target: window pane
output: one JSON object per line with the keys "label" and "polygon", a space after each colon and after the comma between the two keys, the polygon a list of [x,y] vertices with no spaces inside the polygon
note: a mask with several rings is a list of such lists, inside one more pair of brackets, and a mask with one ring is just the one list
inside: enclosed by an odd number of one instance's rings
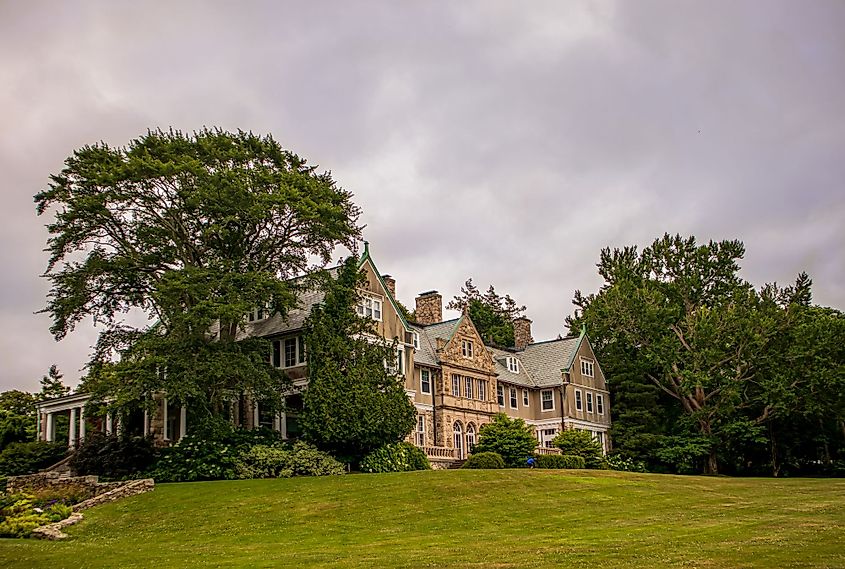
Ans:
{"label": "window pane", "polygon": [[291,367],[296,365],[296,338],[289,338],[284,340],[284,363],[285,367]]}

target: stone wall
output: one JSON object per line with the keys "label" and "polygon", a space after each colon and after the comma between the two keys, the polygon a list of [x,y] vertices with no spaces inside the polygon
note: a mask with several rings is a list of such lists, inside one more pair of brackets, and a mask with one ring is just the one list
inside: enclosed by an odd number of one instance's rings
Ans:
{"label": "stone wall", "polygon": [[10,477],[7,482],[6,491],[10,493],[21,492],[39,492],[47,489],[56,490],[85,488],[94,496],[107,492],[125,483],[121,482],[100,483],[97,476],[83,476],[71,477],[63,476],[58,472],[45,472],[28,475]]}

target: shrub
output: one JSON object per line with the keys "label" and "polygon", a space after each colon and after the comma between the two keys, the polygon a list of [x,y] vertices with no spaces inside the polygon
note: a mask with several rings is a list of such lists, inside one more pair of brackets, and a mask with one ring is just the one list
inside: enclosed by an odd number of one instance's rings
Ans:
{"label": "shrub", "polygon": [[360,471],[370,473],[399,472],[431,469],[428,459],[423,451],[411,443],[405,442],[401,442],[383,446],[371,452],[362,459],[359,465]]}
{"label": "shrub", "polygon": [[610,469],[618,471],[635,472],[643,473],[648,472],[648,470],[644,462],[634,460],[630,458],[624,458],[618,455],[611,455],[606,458],[607,465]]}
{"label": "shrub", "polygon": [[0,454],[0,475],[7,476],[13,476],[29,474],[52,465],[62,459],[67,454],[67,447],[61,443],[54,443],[43,441],[35,441],[23,443],[11,443]]}
{"label": "shrub", "polygon": [[36,527],[59,521],[68,517],[72,512],[71,508],[63,504],[55,504],[45,509],[38,508],[29,494],[20,493],[0,496],[0,537],[28,537]]}
{"label": "shrub", "polygon": [[43,507],[59,504],[71,505],[79,503],[94,496],[96,492],[92,487],[82,483],[65,483],[60,486],[48,486],[37,488],[24,488],[21,490],[31,497],[35,505]]}
{"label": "shrub", "polygon": [[508,467],[516,467],[525,466],[526,458],[532,456],[537,445],[537,441],[530,426],[527,426],[522,419],[511,419],[502,412],[493,417],[493,422],[481,426],[479,433],[479,442],[475,445],[474,453],[491,452],[498,453]]}
{"label": "shrub", "polygon": [[554,446],[561,449],[563,455],[581,456],[584,459],[586,468],[599,469],[606,468],[606,462],[600,445],[597,440],[593,439],[589,432],[572,429],[561,431],[553,441]]}
{"label": "shrub", "polygon": [[134,437],[115,435],[107,435],[100,433],[91,433],[79,447],[71,460],[71,465],[77,473],[85,475],[89,474],[111,479],[122,479],[134,476],[147,470],[155,459],[155,449],[152,437]]}
{"label": "shrub", "polygon": [[585,462],[584,457],[572,455],[540,455],[536,457],[537,468],[548,469],[581,469],[585,468]]}
{"label": "shrub", "polygon": [[315,447],[304,442],[299,441],[294,444],[289,456],[290,461],[288,465],[294,476],[314,476],[341,475],[345,473],[345,468],[343,464],[335,459],[327,453],[319,450]]}
{"label": "shrub", "polygon": [[205,480],[235,479],[238,477],[237,470],[237,461],[238,449],[229,444],[217,441],[200,439],[198,435],[188,435],[175,445],[162,450],[156,462],[148,474],[157,481],[164,482],[175,482]]}
{"label": "shrub", "polygon": [[290,451],[281,448],[264,445],[256,445],[242,451],[238,457],[237,468],[238,478],[285,478],[293,475],[293,470],[289,467],[290,461]]}
{"label": "shrub", "polygon": [[505,468],[505,463],[501,455],[495,452],[474,452],[466,461],[461,468],[472,469],[500,469]]}

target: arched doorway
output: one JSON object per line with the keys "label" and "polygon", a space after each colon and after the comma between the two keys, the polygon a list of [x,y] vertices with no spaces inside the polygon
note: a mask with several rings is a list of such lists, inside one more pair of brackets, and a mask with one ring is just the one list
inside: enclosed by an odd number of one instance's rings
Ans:
{"label": "arched doorway", "polygon": [[466,430],[466,449],[467,453],[472,453],[474,447],[476,443],[476,432],[474,424],[468,423]]}
{"label": "arched doorway", "polygon": [[456,421],[454,424],[454,446],[456,453],[457,458],[461,459],[465,459],[465,451],[463,443],[463,429],[462,425],[460,421]]}

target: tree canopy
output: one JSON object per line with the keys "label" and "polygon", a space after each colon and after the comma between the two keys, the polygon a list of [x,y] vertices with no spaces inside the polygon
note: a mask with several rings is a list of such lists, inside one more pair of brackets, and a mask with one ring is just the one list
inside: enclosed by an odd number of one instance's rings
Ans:
{"label": "tree canopy", "polygon": [[503,347],[514,347],[514,332],[513,321],[524,314],[526,307],[520,306],[507,294],[500,296],[492,284],[483,295],[470,278],[461,289],[461,294],[456,296],[447,304],[446,308],[462,311],[467,311],[485,343]]}
{"label": "tree canopy", "polygon": [[[295,154],[282,148],[272,137],[205,128],[190,135],[175,131],[151,131],[121,148],[101,143],[75,150],[47,189],[34,196],[39,215],[50,215],[48,249],[50,256],[45,275],[51,286],[45,311],[52,317],[51,331],[59,340],[87,317],[103,328],[92,360],[86,388],[109,395],[119,405],[137,402],[153,391],[164,390],[174,399],[208,403],[209,409],[218,408],[229,392],[246,392],[272,400],[284,376],[268,364],[266,341],[237,341],[247,313],[259,307],[283,315],[296,303],[297,281],[291,279],[327,263],[336,245],[355,247],[359,209],[352,203],[352,194],[338,187],[328,172],[322,173]],[[128,326],[122,321],[127,312],[141,312],[154,325]]]}
{"label": "tree canopy", "polygon": [[355,310],[363,277],[357,257],[348,258],[338,269],[336,279],[324,272],[321,286],[326,292],[324,301],[313,308],[306,324],[305,344],[307,352],[308,386],[305,392],[301,424],[304,436],[319,447],[335,455],[356,462],[370,452],[387,444],[402,441],[411,431],[416,423],[416,410],[405,393],[403,377],[397,363],[397,349],[405,349],[395,341],[389,342],[377,334],[373,320],[360,317]]}
{"label": "tree canopy", "polygon": [[[576,316],[567,320],[573,332],[586,324],[609,381],[614,403],[613,441],[620,452],[638,460],[662,461],[673,469],[718,472],[721,466],[735,473],[767,465],[776,473],[780,467],[774,426],[797,413],[826,418],[828,437],[844,419],[841,406],[842,364],[842,314],[811,307],[810,277],[801,273],[792,287],[765,286],[758,291],[739,276],[739,262],[746,252],[739,241],[696,243],[696,238],[666,235],[639,252],[636,247],[602,250],[598,270],[605,282],[596,294],[575,293]],[[807,443],[821,434],[818,425],[803,435]],[[840,427],[837,446],[841,448],[843,431]]]}

